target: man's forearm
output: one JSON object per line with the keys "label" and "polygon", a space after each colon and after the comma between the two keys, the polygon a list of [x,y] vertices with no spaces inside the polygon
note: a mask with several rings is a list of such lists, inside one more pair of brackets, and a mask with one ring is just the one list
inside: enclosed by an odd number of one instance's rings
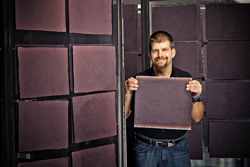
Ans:
{"label": "man's forearm", "polygon": [[130,109],[132,97],[133,95],[129,93],[126,93],[125,96],[125,114],[127,119],[131,113],[131,110]]}
{"label": "man's forearm", "polygon": [[196,122],[198,122],[202,119],[204,111],[204,107],[203,102],[195,102],[197,103],[192,103],[192,107],[191,114],[192,119]]}

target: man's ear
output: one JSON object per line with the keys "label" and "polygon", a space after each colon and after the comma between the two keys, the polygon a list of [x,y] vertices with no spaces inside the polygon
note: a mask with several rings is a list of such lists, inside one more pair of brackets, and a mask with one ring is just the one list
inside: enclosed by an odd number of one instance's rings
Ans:
{"label": "man's ear", "polygon": [[148,51],[148,55],[151,60],[151,53],[152,52]]}
{"label": "man's ear", "polygon": [[172,50],[172,58],[174,58],[176,54],[176,49],[174,48],[172,48],[171,52]]}

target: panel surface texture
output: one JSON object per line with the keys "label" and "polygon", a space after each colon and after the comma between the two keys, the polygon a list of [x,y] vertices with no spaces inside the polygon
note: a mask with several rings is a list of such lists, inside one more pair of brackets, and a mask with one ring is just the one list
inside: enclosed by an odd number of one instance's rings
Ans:
{"label": "panel surface texture", "polygon": [[230,83],[207,83],[206,85],[207,103],[206,107],[208,112],[207,113],[207,117],[210,118],[236,118],[240,119],[245,118],[250,118],[250,114],[249,110],[250,106],[250,83],[248,82],[234,82]]}
{"label": "panel surface texture", "polygon": [[85,166],[88,167],[114,167],[116,166],[115,159],[115,145],[113,144],[109,145],[107,145],[89,149],[84,150],[72,153],[73,163],[73,167]]}
{"label": "panel surface texture", "polygon": [[75,97],[73,97],[73,108],[74,122],[75,142],[80,142],[98,139],[113,136],[117,134],[116,127],[116,122],[115,99],[115,93],[113,92],[109,92],[107,93],[103,93],[83,96]]}
{"label": "panel surface texture", "polygon": [[125,67],[125,79],[126,79],[133,76],[139,72],[137,71],[138,65],[138,56],[137,52],[126,52],[124,53]]}
{"label": "panel surface texture", "polygon": [[116,88],[116,63],[115,46],[73,46],[73,52],[74,74],[74,93],[85,92],[113,90],[117,89]]}
{"label": "panel surface texture", "polygon": [[50,149],[56,149],[67,148],[68,144],[68,101],[39,101],[35,102],[20,102],[19,105],[19,151],[30,151]]}
{"label": "panel surface texture", "polygon": [[197,58],[196,47],[196,43],[177,43],[179,44],[175,44],[176,54],[173,60],[173,65],[185,71],[189,72],[192,76],[193,78],[197,78],[198,76],[197,71],[198,67]]}
{"label": "panel surface texture", "polygon": [[69,0],[69,32],[72,33],[90,34],[107,35],[111,35],[112,33],[112,13],[111,4],[112,6],[111,0],[99,1],[101,0]]}
{"label": "panel surface texture", "polygon": [[52,47],[29,47],[25,48],[20,46],[17,50],[18,50],[19,73],[19,77],[20,97],[23,98],[28,98],[44,96],[60,95],[64,95],[69,93],[68,70],[68,48]]}
{"label": "panel surface texture", "polygon": [[153,7],[152,10],[152,32],[163,30],[168,32],[171,34],[175,41],[190,41],[197,40],[197,33],[196,12],[196,6],[194,5],[190,5],[186,6],[175,6],[157,7]]}
{"label": "panel surface texture", "polygon": [[16,13],[16,29],[29,30],[36,30],[49,31],[66,32],[65,10],[65,1],[59,0],[38,0],[40,1],[32,0],[17,0],[15,1]]}
{"label": "panel surface texture", "polygon": [[248,4],[208,4],[210,5],[206,5],[206,28],[207,40],[249,40],[250,38],[250,30],[249,32],[250,26],[249,18],[250,14],[250,5]]}
{"label": "panel surface texture", "polygon": [[68,158],[58,158],[60,159],[55,159],[45,160],[32,162],[22,163],[18,164],[18,167],[68,167]]}
{"label": "panel surface texture", "polygon": [[135,94],[135,120],[134,126],[137,127],[158,128],[169,129],[182,129],[191,130],[191,93],[185,90],[186,85],[192,78],[172,78],[158,77],[140,76],[135,77],[138,81],[140,86]]}
{"label": "panel surface texture", "polygon": [[210,157],[227,158],[250,158],[250,153],[248,148],[250,148],[250,135],[249,131],[250,127],[250,122],[238,122],[234,121],[236,122],[209,122],[209,153]]}
{"label": "panel surface texture", "polygon": [[246,41],[240,41],[238,42],[208,42],[207,47],[207,77],[210,79],[250,79],[250,72],[249,68],[250,58],[250,42]]}
{"label": "panel surface texture", "polygon": [[203,153],[202,136],[203,132],[202,131],[203,125],[199,124],[195,125],[197,124],[192,124],[192,129],[189,131],[187,131],[188,135],[187,139],[188,143],[188,145],[190,153],[190,158],[193,159],[199,159],[199,160],[203,159]]}

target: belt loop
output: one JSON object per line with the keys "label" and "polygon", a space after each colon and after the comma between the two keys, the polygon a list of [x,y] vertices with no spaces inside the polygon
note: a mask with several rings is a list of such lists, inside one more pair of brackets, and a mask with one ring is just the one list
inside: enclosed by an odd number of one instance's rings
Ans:
{"label": "belt loop", "polygon": [[150,137],[149,142],[150,140],[150,146],[152,146],[152,139]]}

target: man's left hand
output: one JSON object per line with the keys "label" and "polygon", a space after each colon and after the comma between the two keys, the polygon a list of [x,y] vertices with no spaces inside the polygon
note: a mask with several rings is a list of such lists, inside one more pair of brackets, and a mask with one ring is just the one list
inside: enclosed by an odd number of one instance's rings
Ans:
{"label": "man's left hand", "polygon": [[202,92],[202,86],[199,81],[195,80],[190,81],[186,86],[186,90],[188,91],[190,91],[194,94],[193,95],[194,98],[199,96]]}

